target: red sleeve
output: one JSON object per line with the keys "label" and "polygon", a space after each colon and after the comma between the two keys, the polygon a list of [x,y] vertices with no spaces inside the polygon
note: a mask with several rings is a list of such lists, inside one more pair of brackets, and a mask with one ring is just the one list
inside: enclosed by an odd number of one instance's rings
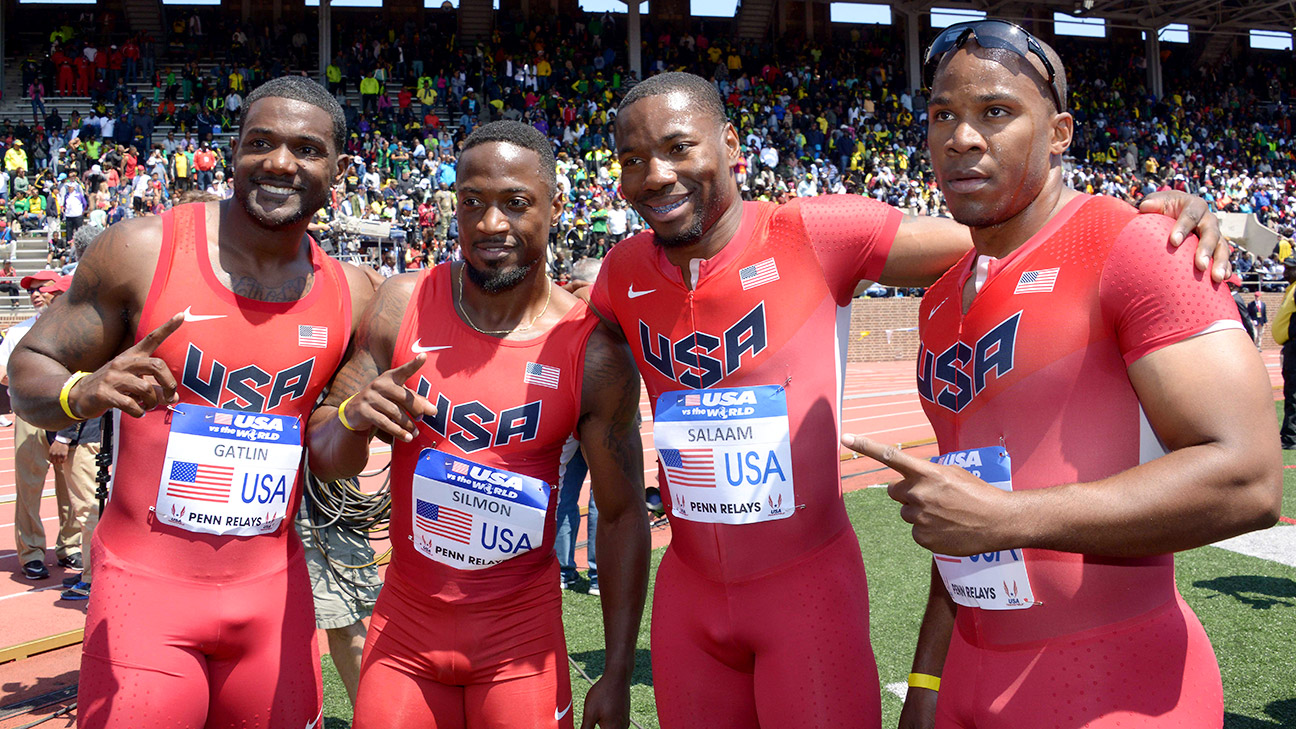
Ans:
{"label": "red sleeve", "polygon": [[826,195],[798,200],[801,219],[813,248],[816,252],[830,289],[840,305],[849,300],[857,283],[862,280],[876,280],[880,277],[903,215],[899,210],[884,203],[857,195]]}
{"label": "red sleeve", "polygon": [[1175,250],[1167,242],[1175,221],[1162,215],[1145,214],[1135,216],[1118,235],[1112,247],[1100,280],[1100,297],[1105,318],[1115,325],[1120,350],[1127,366],[1151,352],[1202,333],[1211,327],[1241,328],[1236,306],[1225,284],[1216,284],[1194,265],[1197,238],[1190,238]]}

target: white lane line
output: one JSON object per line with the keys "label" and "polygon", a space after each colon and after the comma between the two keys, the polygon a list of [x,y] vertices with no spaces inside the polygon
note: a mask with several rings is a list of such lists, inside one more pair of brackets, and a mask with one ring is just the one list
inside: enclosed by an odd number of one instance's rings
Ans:
{"label": "white lane line", "polygon": [[1213,545],[1237,553],[1277,562],[1292,567],[1296,567],[1296,526],[1280,524],[1267,529],[1249,533],[1218,542]]}

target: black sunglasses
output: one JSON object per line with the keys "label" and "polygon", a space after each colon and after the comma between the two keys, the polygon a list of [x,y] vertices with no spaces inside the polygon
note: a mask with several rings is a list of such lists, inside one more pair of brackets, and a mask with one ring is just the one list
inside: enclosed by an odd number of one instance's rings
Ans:
{"label": "black sunglasses", "polygon": [[962,47],[969,37],[975,36],[978,44],[984,48],[994,48],[1012,51],[1023,58],[1028,58],[1028,54],[1034,54],[1042,63],[1048,75],[1048,85],[1057,109],[1064,112],[1065,108],[1055,82],[1056,71],[1038,40],[1018,25],[1002,20],[979,20],[950,25],[937,36],[927,51],[924,62],[929,67],[948,52]]}

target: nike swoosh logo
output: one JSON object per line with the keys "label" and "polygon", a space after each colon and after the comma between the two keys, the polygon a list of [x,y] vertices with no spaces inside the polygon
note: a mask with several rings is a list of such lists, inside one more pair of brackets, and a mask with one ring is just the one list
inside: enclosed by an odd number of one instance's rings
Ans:
{"label": "nike swoosh logo", "polygon": [[936,313],[944,304],[948,300],[942,300],[937,306],[928,313],[927,319],[930,320]]}
{"label": "nike swoosh logo", "polygon": [[315,719],[306,724],[305,729],[314,729],[318,725],[322,718],[322,706],[320,711]]}
{"label": "nike swoosh logo", "polygon": [[428,347],[421,346],[421,339],[417,341],[411,346],[411,350],[415,353],[423,353],[437,351],[451,348],[452,345],[432,346],[426,346]]}
{"label": "nike swoosh logo", "polygon": [[628,298],[633,299],[655,292],[655,289],[644,290],[640,291],[635,291],[633,284],[629,288],[628,295],[627,293]]}
{"label": "nike swoosh logo", "polygon": [[560,711],[556,709],[554,716],[556,721],[562,719],[571,709],[573,704],[570,700],[568,706],[564,709]]}
{"label": "nike swoosh logo", "polygon": [[229,315],[196,315],[191,312],[192,307],[188,307],[183,311],[184,322],[193,322],[225,318]]}

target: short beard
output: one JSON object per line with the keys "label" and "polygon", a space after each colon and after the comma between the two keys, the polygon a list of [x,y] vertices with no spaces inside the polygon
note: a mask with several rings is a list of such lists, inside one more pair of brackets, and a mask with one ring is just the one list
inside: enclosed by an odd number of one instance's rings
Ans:
{"label": "short beard", "polygon": [[512,289],[519,285],[526,277],[534,265],[534,261],[508,269],[484,271],[477,269],[465,261],[464,265],[467,277],[479,288],[489,294],[498,294]]}
{"label": "short beard", "polygon": [[286,218],[268,218],[261,212],[253,208],[250,202],[251,190],[235,183],[233,196],[250,218],[263,228],[276,231],[285,229],[309,220],[313,217],[315,213],[327,203],[327,192],[315,199],[301,198],[301,205],[298,210]]}
{"label": "short beard", "polygon": [[702,236],[704,232],[704,210],[698,209],[694,215],[688,227],[669,237],[662,236],[654,231],[654,240],[656,244],[664,248],[677,248],[689,246],[697,242]]}

